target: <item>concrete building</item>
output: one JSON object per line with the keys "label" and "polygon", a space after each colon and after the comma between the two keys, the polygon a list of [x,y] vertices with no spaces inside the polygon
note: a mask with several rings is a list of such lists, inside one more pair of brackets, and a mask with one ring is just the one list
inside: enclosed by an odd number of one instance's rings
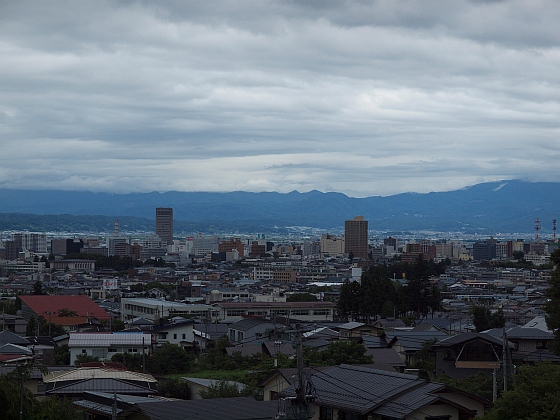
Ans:
{"label": "concrete building", "polygon": [[170,316],[182,316],[188,318],[193,317],[197,317],[201,319],[210,319],[215,322],[220,312],[209,305],[201,304],[186,304],[179,302],[167,301],[158,299],[146,298],[121,298],[121,319],[124,321],[140,316],[144,318],[155,322],[162,318],[167,318]]}
{"label": "concrete building", "polygon": [[322,301],[318,302],[225,302],[213,304],[213,308],[219,312],[217,317],[224,322],[236,322],[248,316],[255,317],[265,317],[271,319],[275,317],[283,317],[291,319],[295,319],[306,322],[333,321],[334,313],[336,309],[336,304],[332,302]]}
{"label": "concrete building", "polygon": [[157,207],[156,210],[156,233],[166,245],[171,245],[173,242],[173,209],[169,208]]}
{"label": "concrete building", "polygon": [[46,233],[35,233],[25,232],[23,233],[14,233],[12,240],[21,244],[21,248],[35,253],[47,253],[47,248]]}
{"label": "concrete building", "polygon": [[320,243],[321,255],[336,256],[342,256],[345,252],[345,236],[338,238],[337,236],[328,234],[321,235]]}
{"label": "concrete building", "polygon": [[364,216],[356,216],[351,220],[345,221],[345,253],[349,255],[352,254],[354,258],[368,259],[368,221],[364,220]]}

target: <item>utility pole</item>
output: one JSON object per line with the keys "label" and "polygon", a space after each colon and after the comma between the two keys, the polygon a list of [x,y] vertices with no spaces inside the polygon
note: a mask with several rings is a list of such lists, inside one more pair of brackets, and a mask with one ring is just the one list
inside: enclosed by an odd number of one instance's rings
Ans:
{"label": "utility pole", "polygon": [[111,420],[117,420],[117,401],[116,392],[114,392],[113,403],[111,413]]}
{"label": "utility pole", "polygon": [[503,348],[502,357],[503,379],[503,389],[505,393],[507,390],[507,353],[508,349],[507,342],[508,344],[506,331],[504,325],[503,330]]}

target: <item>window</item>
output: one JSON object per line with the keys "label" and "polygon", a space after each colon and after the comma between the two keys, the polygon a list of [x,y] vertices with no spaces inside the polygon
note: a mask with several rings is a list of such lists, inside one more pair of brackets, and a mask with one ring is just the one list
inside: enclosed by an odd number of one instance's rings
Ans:
{"label": "window", "polygon": [[177,339],[177,334],[173,334],[173,339],[177,340],[175,339]]}
{"label": "window", "polygon": [[186,339],[186,333],[185,335],[183,332],[182,337],[183,340]]}
{"label": "window", "polygon": [[82,349],[81,353],[83,354],[87,354],[87,350],[86,349]]}
{"label": "window", "polygon": [[319,415],[319,420],[333,420],[333,409],[328,407],[322,407],[321,405]]}
{"label": "window", "polygon": [[309,315],[309,310],[307,309],[292,309],[291,311],[291,315],[305,315],[305,316]]}
{"label": "window", "polygon": [[313,312],[314,315],[326,315],[324,316],[330,315],[330,310],[328,309],[314,309]]}
{"label": "window", "polygon": [[119,351],[115,348],[108,348],[108,352],[111,353],[115,353]]}

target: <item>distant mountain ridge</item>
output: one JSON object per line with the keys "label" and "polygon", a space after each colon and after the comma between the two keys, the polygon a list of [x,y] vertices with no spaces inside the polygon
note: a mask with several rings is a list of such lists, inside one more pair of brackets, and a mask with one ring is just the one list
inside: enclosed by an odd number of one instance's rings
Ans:
{"label": "distant mountain ridge", "polygon": [[479,184],[451,192],[407,193],[384,197],[351,198],[341,193],[323,193],[318,191],[281,193],[271,192],[254,193],[246,192],[215,193],[203,192],[183,192],[115,194],[71,191],[44,190],[38,191],[0,189],[0,230],[18,230],[10,226],[23,226],[23,219],[32,217],[36,225],[42,216],[45,223],[55,225],[63,219],[66,227],[84,225],[93,229],[103,227],[111,231],[114,217],[126,223],[130,230],[152,230],[156,207],[173,207],[177,227],[181,226],[187,230],[208,232],[221,229],[256,232],[293,226],[303,226],[325,229],[343,228],[344,221],[360,214],[367,219],[371,230],[430,230],[440,232],[484,233],[489,232],[532,233],[536,217],[542,221],[542,234],[552,233],[552,220],[560,217],[560,183],[552,182],[533,183],[515,180]]}

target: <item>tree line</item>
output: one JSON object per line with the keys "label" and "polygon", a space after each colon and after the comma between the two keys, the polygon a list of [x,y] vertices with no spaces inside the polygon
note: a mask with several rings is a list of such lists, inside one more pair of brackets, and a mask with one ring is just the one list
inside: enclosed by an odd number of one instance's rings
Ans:
{"label": "tree line", "polygon": [[425,261],[421,254],[413,264],[401,263],[390,265],[378,265],[370,267],[362,276],[360,282],[354,282],[346,281],[341,288],[338,309],[342,317],[364,322],[379,317],[404,317],[408,316],[423,317],[440,309],[441,305],[441,295],[437,284],[433,284],[430,279],[432,275],[436,277],[445,272],[445,263],[436,264],[432,261]]}

